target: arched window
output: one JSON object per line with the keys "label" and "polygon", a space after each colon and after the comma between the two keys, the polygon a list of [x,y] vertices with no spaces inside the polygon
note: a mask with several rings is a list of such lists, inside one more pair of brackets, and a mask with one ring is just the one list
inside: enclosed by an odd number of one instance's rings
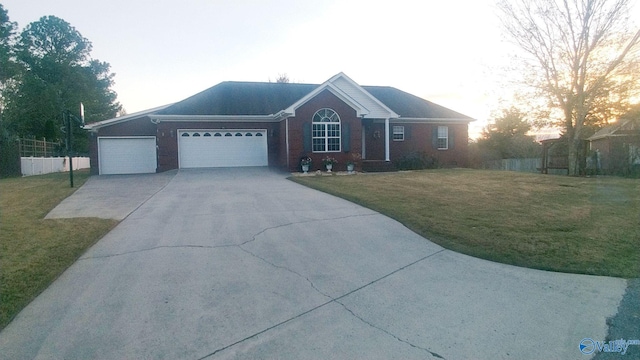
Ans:
{"label": "arched window", "polygon": [[245,136],[253,136],[253,134],[251,133],[246,133]]}
{"label": "arched window", "polygon": [[215,133],[214,136],[216,137],[220,137],[223,136],[219,133]]}
{"label": "arched window", "polygon": [[195,137],[199,137],[200,135],[200,134],[196,132],[197,133],[195,133],[191,136]]}
{"label": "arched window", "polygon": [[236,133],[235,135],[236,137],[241,136],[243,136],[242,133]]}
{"label": "arched window", "polygon": [[233,136],[231,133],[227,132],[225,135],[225,137],[228,137]]}
{"label": "arched window", "polygon": [[205,137],[209,137],[212,135],[210,133],[206,132],[206,134],[205,132],[203,136]]}
{"label": "arched window", "polygon": [[185,137],[189,137],[190,136],[189,133],[185,133],[187,132],[181,134],[183,135],[180,136]]}
{"label": "arched window", "polygon": [[312,148],[313,152],[339,152],[341,148],[341,125],[339,116],[334,110],[327,108],[319,109],[313,116],[312,121]]}

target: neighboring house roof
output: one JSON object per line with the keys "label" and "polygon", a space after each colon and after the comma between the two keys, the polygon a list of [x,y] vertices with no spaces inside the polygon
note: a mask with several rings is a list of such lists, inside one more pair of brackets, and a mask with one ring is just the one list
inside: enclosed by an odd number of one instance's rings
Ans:
{"label": "neighboring house roof", "polygon": [[341,72],[322,84],[244,82],[226,81],[176,103],[117,118],[106,120],[99,123],[90,124],[85,127],[91,130],[148,114],[155,122],[164,119],[176,120],[183,115],[204,121],[219,120],[229,117],[247,120],[277,120],[293,114],[295,109],[323,90],[328,90],[355,108],[359,116],[366,118],[391,118],[410,121],[436,120],[469,122],[475,120],[467,116],[392,87],[370,86],[361,86]]}
{"label": "neighboring house roof", "polygon": [[605,127],[601,129],[593,135],[586,140],[592,141],[605,138],[613,137],[630,136],[636,136],[640,135],[640,119],[626,119]]}

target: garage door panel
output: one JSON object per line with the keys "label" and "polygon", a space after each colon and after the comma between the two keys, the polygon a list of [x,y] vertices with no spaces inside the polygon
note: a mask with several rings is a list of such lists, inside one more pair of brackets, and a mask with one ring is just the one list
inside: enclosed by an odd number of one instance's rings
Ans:
{"label": "garage door panel", "polygon": [[[179,155],[181,168],[216,167],[268,166],[268,156],[266,134],[266,130],[207,130],[191,131],[181,130],[179,134]],[[208,134],[212,136],[202,136]]]}
{"label": "garage door panel", "polygon": [[98,138],[99,154],[99,174],[123,174],[152,173],[156,173],[156,141],[154,137],[125,137],[121,138]]}

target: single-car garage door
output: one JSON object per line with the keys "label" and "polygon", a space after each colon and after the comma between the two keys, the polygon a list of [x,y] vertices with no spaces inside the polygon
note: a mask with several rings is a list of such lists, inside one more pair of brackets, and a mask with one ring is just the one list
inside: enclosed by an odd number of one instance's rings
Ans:
{"label": "single-car garage door", "polygon": [[156,173],[156,141],[155,137],[98,137],[99,171],[100,174],[123,174],[152,173]]}
{"label": "single-car garage door", "polygon": [[268,152],[266,130],[233,130],[226,129],[222,130],[178,130],[179,164],[180,168],[219,167],[264,166],[268,166]]}

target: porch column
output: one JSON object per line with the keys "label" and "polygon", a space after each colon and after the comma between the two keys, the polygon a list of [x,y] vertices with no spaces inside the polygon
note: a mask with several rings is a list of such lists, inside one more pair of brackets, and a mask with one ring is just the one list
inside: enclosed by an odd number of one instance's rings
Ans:
{"label": "porch column", "polygon": [[285,133],[286,153],[286,158],[287,156],[286,165],[288,170],[290,170],[290,154],[289,135],[289,120],[288,116],[285,120]]}
{"label": "porch column", "polygon": [[389,118],[386,118],[385,121],[385,161],[389,162],[390,160],[390,145],[389,140],[390,136],[389,135],[390,127],[390,123]]}
{"label": "porch column", "polygon": [[362,145],[361,154],[361,159],[364,160],[366,159],[366,129],[365,125],[363,121],[361,121],[361,141]]}

